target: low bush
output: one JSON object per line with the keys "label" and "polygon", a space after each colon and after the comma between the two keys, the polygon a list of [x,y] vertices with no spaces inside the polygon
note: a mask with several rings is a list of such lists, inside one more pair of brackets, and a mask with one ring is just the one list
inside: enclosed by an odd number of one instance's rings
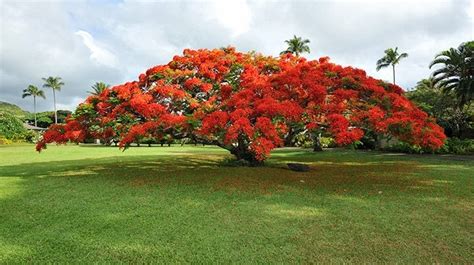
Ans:
{"label": "low bush", "polygon": [[1,135],[0,136],[0,145],[5,145],[12,144],[12,141],[6,138],[5,136]]}
{"label": "low bush", "polygon": [[474,154],[474,139],[466,139],[452,138],[448,138],[446,142],[437,152],[438,153],[453,154],[461,154],[465,155],[470,154]]}
{"label": "low bush", "polygon": [[[306,133],[304,134],[300,134],[295,137],[295,146],[305,148],[313,148],[314,146],[314,140],[311,136],[311,135]],[[334,138],[330,137],[320,137],[321,146],[324,148],[333,148],[338,146],[335,142]]]}
{"label": "low bush", "polygon": [[466,139],[452,138],[448,138],[443,146],[438,150],[434,152],[425,149],[418,146],[410,145],[404,142],[400,142],[391,145],[383,149],[384,151],[397,152],[407,153],[414,154],[433,153],[440,154],[450,154],[467,155],[474,154],[474,139]]}
{"label": "low bush", "polygon": [[334,139],[335,138],[329,137],[321,137],[320,140],[321,144],[323,148],[333,148],[337,147],[337,145]]}
{"label": "low bush", "polygon": [[15,141],[19,138],[22,138],[22,135],[27,132],[27,131],[23,125],[22,121],[9,112],[0,112],[0,135],[1,135],[7,139]]}
{"label": "low bush", "polygon": [[381,149],[381,150],[385,151],[394,152],[406,153],[413,154],[420,154],[425,153],[424,151],[421,147],[412,145],[402,142],[397,142]]}

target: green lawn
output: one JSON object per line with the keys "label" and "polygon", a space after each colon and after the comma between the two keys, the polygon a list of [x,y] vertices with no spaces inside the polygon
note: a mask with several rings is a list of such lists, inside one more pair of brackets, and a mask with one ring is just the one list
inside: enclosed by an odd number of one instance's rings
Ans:
{"label": "green lawn", "polygon": [[[276,150],[264,168],[229,167],[221,160],[230,157],[224,150],[212,147],[132,148],[124,152],[107,147],[51,146],[41,154],[36,153],[31,145],[0,147],[0,263],[49,262],[102,263],[106,262],[149,263],[153,262],[246,263],[374,262],[379,263],[474,263],[474,158],[394,155],[373,152],[329,151],[318,153],[296,149]],[[312,172],[300,173],[286,170],[284,164],[287,160],[311,163]]]}

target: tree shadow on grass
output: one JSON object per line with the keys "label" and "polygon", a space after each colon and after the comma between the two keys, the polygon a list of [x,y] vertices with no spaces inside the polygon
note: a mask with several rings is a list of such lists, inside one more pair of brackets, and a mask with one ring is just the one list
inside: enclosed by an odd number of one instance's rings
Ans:
{"label": "tree shadow on grass", "polygon": [[[251,263],[308,261],[308,255],[318,249],[311,248],[318,238],[332,238],[328,231],[340,236],[333,245],[329,242],[325,251],[334,247],[350,247],[344,238],[350,235],[350,231],[360,229],[382,237],[383,231],[374,231],[364,226],[359,227],[357,222],[372,218],[374,227],[381,226],[377,216],[386,213],[388,218],[399,218],[381,207],[381,203],[393,207],[388,201],[401,196],[405,197],[400,208],[394,208],[394,212],[406,212],[414,198],[431,198],[441,190],[448,189],[457,182],[439,182],[437,177],[423,175],[425,165],[412,161],[399,161],[395,159],[385,159],[379,162],[352,156],[337,160],[333,156],[323,160],[317,155],[309,159],[299,155],[275,157],[264,167],[220,167],[221,155],[183,155],[177,156],[151,156],[115,157],[46,163],[30,163],[0,167],[0,181],[10,178],[13,182],[2,188],[17,186],[15,191],[0,198],[1,235],[0,262],[67,262],[73,260],[81,262],[136,262],[167,261],[182,262],[199,261],[204,263],[245,261]],[[303,173],[290,171],[282,166],[287,160],[311,163],[312,171]],[[332,225],[337,219],[348,222],[343,231],[336,230]],[[377,248],[376,242],[366,243]]]}
{"label": "tree shadow on grass", "polygon": [[[349,157],[344,157],[344,153],[338,152],[336,156],[330,155],[308,155],[306,151],[285,152],[281,157],[277,154],[262,167],[228,167],[221,163],[223,157],[230,157],[213,154],[195,154],[185,153],[177,155],[165,155],[159,156],[149,155],[125,157],[121,156],[94,159],[90,158],[71,161],[58,161],[47,163],[28,163],[6,166],[0,166],[0,177],[20,177],[24,180],[35,178],[100,178],[106,182],[135,187],[144,187],[148,185],[193,185],[212,191],[269,193],[283,191],[299,192],[298,190],[314,189],[343,193],[347,191],[360,191],[372,193],[376,190],[381,188],[398,190],[405,190],[415,187],[419,189],[429,189],[434,181],[427,176],[423,176],[423,172],[428,166],[432,170],[450,170],[443,166],[422,164],[412,160],[401,160],[384,158],[380,161],[358,157],[348,152]],[[292,172],[286,166],[286,162],[305,162],[311,166],[311,172]],[[462,165],[458,165],[456,169],[463,169]],[[444,185],[450,185],[448,180]]]}

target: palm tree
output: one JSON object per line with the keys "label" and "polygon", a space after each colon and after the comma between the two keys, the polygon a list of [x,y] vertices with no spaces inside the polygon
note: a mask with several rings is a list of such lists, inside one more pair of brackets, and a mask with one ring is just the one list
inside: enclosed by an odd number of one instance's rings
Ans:
{"label": "palm tree", "polygon": [[61,77],[53,77],[51,76],[47,78],[42,78],[45,83],[44,82],[43,87],[51,88],[53,92],[54,107],[55,123],[56,125],[57,121],[57,112],[56,105],[55,90],[60,91],[62,86],[64,85],[64,82],[61,81]]}
{"label": "palm tree", "polygon": [[387,67],[391,65],[392,66],[393,76],[393,84],[395,84],[395,79],[396,81],[395,74],[395,65],[399,63],[402,58],[404,58],[408,57],[408,54],[406,53],[399,54],[398,51],[398,47],[394,48],[396,49],[389,48],[384,51],[385,55],[385,56],[379,59],[376,64],[376,70],[378,71],[383,68]]}
{"label": "palm tree", "polygon": [[474,50],[474,41],[469,41],[471,42],[462,43],[457,49],[451,48],[442,52],[434,57],[436,58],[430,63],[430,69],[435,65],[441,64],[443,66],[432,73],[433,81],[446,92],[453,91],[459,101],[459,105],[458,106],[460,109],[474,98],[474,58],[473,54]]}
{"label": "palm tree", "polygon": [[303,40],[301,37],[297,37],[295,34],[292,39],[286,40],[285,41],[286,44],[288,44],[288,48],[284,51],[281,52],[280,55],[284,54],[289,53],[295,54],[297,56],[301,55],[300,54],[305,52],[310,53],[310,49],[308,45],[310,42],[310,40],[306,39]]}
{"label": "palm tree", "polygon": [[45,99],[44,91],[33,85],[29,85],[26,89],[23,90],[22,98],[32,96],[34,100],[34,122],[35,128],[37,125],[36,104],[36,97],[43,97],[41,98]]}
{"label": "palm tree", "polygon": [[96,82],[95,84],[91,86],[92,90],[87,92],[91,94],[92,95],[99,95],[111,85],[109,85],[103,82]]}

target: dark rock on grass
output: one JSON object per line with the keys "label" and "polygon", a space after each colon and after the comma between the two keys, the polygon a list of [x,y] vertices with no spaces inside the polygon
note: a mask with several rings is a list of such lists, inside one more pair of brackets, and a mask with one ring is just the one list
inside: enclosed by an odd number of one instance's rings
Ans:
{"label": "dark rock on grass", "polygon": [[304,172],[310,171],[310,167],[308,165],[299,163],[287,163],[288,168],[293,171]]}

